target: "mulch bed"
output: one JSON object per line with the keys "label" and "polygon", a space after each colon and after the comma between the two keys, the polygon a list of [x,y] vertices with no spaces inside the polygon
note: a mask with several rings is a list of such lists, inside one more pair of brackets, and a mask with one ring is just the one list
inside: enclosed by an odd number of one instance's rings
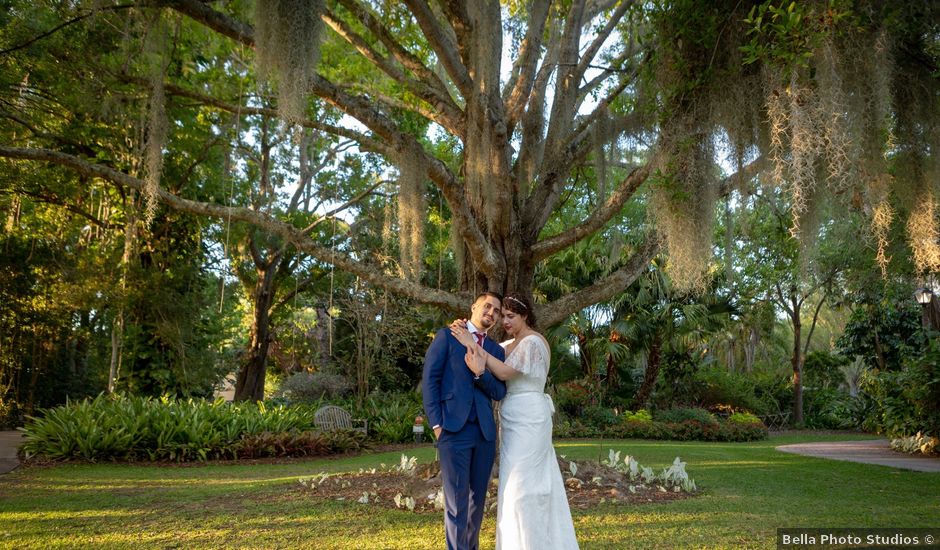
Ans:
{"label": "mulch bed", "polygon": [[[435,508],[434,498],[441,486],[439,467],[437,463],[419,465],[410,473],[392,469],[377,469],[342,475],[322,475],[305,478],[298,490],[310,498],[321,501],[329,500],[350,502],[392,509],[408,509],[407,498],[413,499],[413,512],[440,514],[440,509]],[[656,485],[648,486],[630,481],[628,477],[611,468],[596,462],[577,462],[577,476],[571,476],[568,461],[559,457],[559,465],[565,479],[566,491],[570,506],[575,509],[588,509],[605,503],[614,504],[644,504],[668,502],[694,497],[701,493],[676,492]],[[490,483],[487,500],[487,514],[495,513],[498,480],[494,477]]]}

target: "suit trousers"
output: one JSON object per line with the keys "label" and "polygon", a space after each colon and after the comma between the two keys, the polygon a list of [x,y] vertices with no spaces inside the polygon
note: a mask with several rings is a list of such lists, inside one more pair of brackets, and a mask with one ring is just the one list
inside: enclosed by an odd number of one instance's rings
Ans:
{"label": "suit trousers", "polygon": [[479,533],[484,511],[485,499],[495,457],[496,442],[486,440],[483,436],[477,420],[468,420],[461,430],[456,432],[442,431],[437,446],[438,447],[445,504],[445,536],[448,550],[477,550],[479,546]]}

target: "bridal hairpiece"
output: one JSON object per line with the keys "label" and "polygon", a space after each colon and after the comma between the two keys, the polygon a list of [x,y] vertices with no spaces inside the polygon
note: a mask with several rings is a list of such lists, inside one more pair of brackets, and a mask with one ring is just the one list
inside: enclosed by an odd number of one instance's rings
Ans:
{"label": "bridal hairpiece", "polygon": [[509,296],[505,298],[518,304],[524,309],[528,309],[526,305],[521,301],[511,296]]}

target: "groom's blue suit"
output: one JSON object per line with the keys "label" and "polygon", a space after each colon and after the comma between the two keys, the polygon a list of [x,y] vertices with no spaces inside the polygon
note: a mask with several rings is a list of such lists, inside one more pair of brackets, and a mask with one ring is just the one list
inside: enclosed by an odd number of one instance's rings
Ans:
{"label": "groom's blue suit", "polygon": [[[496,425],[492,410],[492,400],[501,400],[506,394],[505,384],[486,371],[477,379],[465,363],[466,348],[452,336],[448,328],[439,330],[425,356],[422,387],[424,408],[429,422],[432,426],[439,425],[442,429],[438,444],[445,498],[445,529],[447,549],[473,550],[477,548],[486,492],[495,456]],[[502,347],[488,339],[484,339],[483,348],[497,359],[503,360],[505,355]]]}

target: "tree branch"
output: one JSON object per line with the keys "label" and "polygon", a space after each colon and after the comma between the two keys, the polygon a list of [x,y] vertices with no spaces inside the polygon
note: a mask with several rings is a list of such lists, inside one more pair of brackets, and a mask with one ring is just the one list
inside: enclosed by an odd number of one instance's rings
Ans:
{"label": "tree branch", "polygon": [[48,139],[62,146],[68,147],[73,149],[77,152],[90,156],[94,154],[93,150],[83,144],[78,143],[59,135],[51,134],[45,132],[33,126],[31,123],[20,117],[4,110],[0,111],[0,115],[24,127],[37,138],[41,138]]}
{"label": "tree branch", "polygon": [[[373,285],[414,299],[418,302],[442,307],[454,312],[464,312],[468,297],[446,292],[388,275],[376,267],[365,264],[340,251],[332,250],[319,245],[301,230],[264,213],[241,207],[231,207],[181,198],[159,187],[157,197],[163,203],[174,210],[207,217],[245,222],[261,230],[277,235],[289,242],[299,250],[357,276]],[[30,148],[16,148],[0,146],[0,157],[47,162],[68,167],[87,176],[101,178],[114,183],[140,191],[144,188],[144,181],[106,166],[92,163],[75,156],[46,149]]]}
{"label": "tree branch", "polygon": [[[472,21],[466,9],[466,5],[464,0],[438,0],[443,12],[450,22],[456,38],[456,50],[462,62],[461,67],[470,68],[470,58],[469,51],[472,38]],[[472,84],[469,78],[469,70],[468,72],[468,85],[466,91],[461,88],[461,92],[466,98],[471,95]]]}
{"label": "tree branch", "polygon": [[506,105],[506,123],[510,133],[520,118],[531,93],[535,79],[537,63],[539,57],[545,25],[548,16],[551,0],[534,0],[529,9],[529,24],[525,38],[520,46],[519,55],[512,70],[512,75],[516,77],[508,82],[503,94],[503,100]]}
{"label": "tree branch", "polygon": [[64,28],[81,21],[96,14],[96,12],[105,10],[112,11],[127,9],[150,7],[155,4],[142,3],[134,2],[136,3],[97,7],[87,13],[77,16],[54,27],[22,43],[4,50],[0,50],[0,55],[5,55],[23,49],[40,40],[48,37]]}
{"label": "tree branch", "polygon": [[254,28],[212,8],[208,4],[198,0],[164,0],[165,5],[179,12],[184,14],[223,35],[227,36],[240,43],[250,46],[254,46]]}
{"label": "tree branch", "polygon": [[[627,78],[627,82],[631,82],[636,77],[638,73],[637,69],[621,68],[620,65],[633,54],[630,52],[624,52],[620,55],[611,61],[609,66],[604,67],[602,71],[590,81],[579,88],[577,99],[581,103],[587,95],[589,93],[615,73],[621,73],[630,71],[631,75]],[[609,99],[605,100],[609,105]]]}
{"label": "tree branch", "polygon": [[[455,111],[460,111],[448,92],[446,86],[435,73],[425,66],[423,62],[407,50],[395,39],[390,31],[372,14],[370,10],[354,0],[338,0],[347,9],[367,28],[380,40],[399,63],[416,75],[421,82],[429,84],[428,88],[437,96],[440,101],[446,101]],[[464,73],[469,83],[469,79],[464,69]],[[419,17],[419,26],[421,22]]]}
{"label": "tree branch", "polygon": [[579,81],[574,77],[573,72],[578,60],[578,48],[582,32],[582,23],[584,12],[584,0],[573,0],[566,19],[560,47],[554,94],[546,139],[546,150],[556,155],[562,151],[576,111],[575,104]]}
{"label": "tree branch", "polygon": [[[272,118],[278,118],[277,109],[253,107],[242,105],[236,105],[168,83],[163,85],[167,93],[174,96],[184,97],[198,101],[204,105],[214,107],[233,114],[250,115],[260,115]],[[392,149],[385,144],[357,131],[347,128],[307,119],[299,122],[301,126],[322,131],[357,142],[362,150],[375,152],[387,156],[392,155]],[[124,77],[125,80],[135,82],[144,82],[144,80],[132,77]]]}
{"label": "tree branch", "polygon": [[822,297],[816,307],[813,316],[811,324],[810,329],[807,334],[806,340],[804,346],[803,353],[804,358],[808,352],[809,345],[818,319],[819,313],[823,304],[825,303],[828,294],[824,292]]}
{"label": "tree branch", "polygon": [[[462,236],[481,271],[489,275],[495,273],[500,264],[495,252],[472,215],[461,185],[443,162],[427,153],[415,137],[399,130],[394,122],[375,110],[367,98],[347,94],[320,75],[314,75],[311,84],[312,91],[329,103],[358,120],[388,142],[391,147],[398,151],[409,148],[424,155],[429,168],[428,176],[441,189],[454,217],[462,229]],[[168,0],[170,6],[224,35],[250,46],[254,46],[253,29],[224,14],[215,11],[197,0]]]}
{"label": "tree branch", "polygon": [[462,62],[456,45],[440,25],[429,5],[423,0],[404,0],[418,23],[445,70],[464,97],[468,97],[472,88],[472,82],[466,67]]}
{"label": "tree branch", "polygon": [[655,160],[650,160],[641,167],[634,170],[619,184],[614,192],[609,196],[604,204],[578,225],[556,235],[547,238],[535,244],[532,248],[532,254],[537,260],[541,260],[575,243],[599,230],[619,212],[628,199],[632,197],[641,184],[648,178],[651,168],[655,164]]}
{"label": "tree branch", "polygon": [[537,308],[538,317],[542,325],[548,327],[558,324],[571,314],[591,305],[608,299],[623,291],[641,275],[658,252],[660,246],[659,237],[654,233],[650,233],[624,266],[588,287],[567,295],[547,305]]}
{"label": "tree branch", "polygon": [[61,198],[54,193],[48,195],[19,188],[14,188],[10,189],[0,189],[0,193],[17,194],[30,197],[40,202],[62,207],[71,212],[78,215],[94,224],[104,229],[118,229],[123,227],[123,224],[115,224],[101,220],[90,213],[80,208],[76,205],[72,204]]}
{"label": "tree branch", "polygon": [[783,294],[782,289],[778,281],[775,281],[774,284],[780,304],[788,314],[788,315],[792,317],[793,311],[790,307],[786,299]]}
{"label": "tree branch", "polygon": [[[591,113],[582,119],[576,128],[563,138],[559,135],[556,140],[561,140],[561,144],[556,144],[558,153],[552,156],[552,161],[541,174],[541,180],[526,203],[526,215],[534,227],[541,228],[547,220],[554,209],[567,176],[576,164],[574,160],[581,157],[587,153],[587,147],[583,146],[588,130],[596,121],[607,105],[613,102],[627,87],[639,72],[639,65],[629,77],[623,79]],[[573,107],[581,96],[579,91],[574,91],[575,98],[571,102]],[[554,111],[558,106],[553,107],[552,124],[556,124],[555,120],[558,115]],[[571,121],[567,121],[568,129],[571,125]],[[645,59],[649,59],[649,51]]]}
{"label": "tree branch", "polygon": [[[458,136],[463,134],[462,122],[463,114],[435,75],[407,53],[391,38],[381,38],[388,48],[401,52],[396,56],[400,63],[402,58],[411,60],[407,67],[416,72],[422,80],[416,80],[403,72],[388,59],[377,52],[358,34],[343,21],[327,13],[321,18],[336,32],[354,47],[367,59],[393,79],[437,111],[423,111],[423,115],[447,129],[453,134]],[[362,22],[382,37],[390,34],[366,11],[357,5],[363,15],[356,15],[367,20]],[[426,82],[436,82],[439,86],[430,86]],[[345,0],[344,4],[355,5],[351,0]]]}
{"label": "tree branch", "polygon": [[329,211],[322,216],[321,216],[302,230],[303,234],[308,234],[318,225],[322,222],[333,218],[338,213],[359,202],[381,185],[388,183],[388,180],[380,180],[356,196],[352,198],[345,203]]}
{"label": "tree branch", "polygon": [[633,5],[633,1],[622,1],[608,20],[604,27],[598,34],[594,40],[582,56],[573,74],[574,77],[579,81],[583,76],[593,60],[607,39],[616,27],[627,11]]}

